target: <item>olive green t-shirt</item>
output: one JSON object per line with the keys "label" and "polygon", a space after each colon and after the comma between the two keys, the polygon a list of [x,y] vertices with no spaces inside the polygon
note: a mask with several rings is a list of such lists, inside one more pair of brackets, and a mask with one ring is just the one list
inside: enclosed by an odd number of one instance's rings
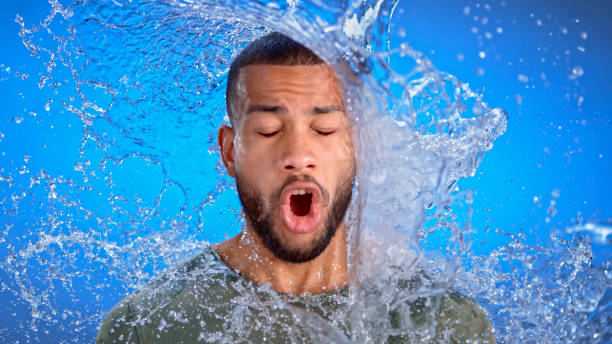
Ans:
{"label": "olive green t-shirt", "polygon": [[[332,292],[312,295],[291,295],[274,292],[266,285],[258,285],[245,279],[224,265],[212,249],[208,248],[201,254],[183,264],[178,268],[166,273],[140,290],[119,302],[108,314],[101,325],[96,343],[315,343],[350,343],[347,316],[349,309],[347,288]],[[387,338],[386,343],[416,343],[426,341],[445,343],[495,343],[491,327],[485,315],[476,303],[458,293],[450,292],[438,298],[437,302],[421,299],[411,302],[409,315],[389,313],[387,324],[391,335]],[[422,311],[433,307],[438,309],[432,312]],[[410,328],[426,330],[405,332]]]}

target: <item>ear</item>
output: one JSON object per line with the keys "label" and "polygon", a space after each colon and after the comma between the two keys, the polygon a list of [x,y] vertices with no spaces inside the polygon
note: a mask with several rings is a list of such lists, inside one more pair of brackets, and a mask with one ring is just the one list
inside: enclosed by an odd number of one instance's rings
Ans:
{"label": "ear", "polygon": [[230,176],[235,178],[235,167],[234,144],[234,140],[235,134],[234,129],[224,124],[219,130],[218,139],[218,143],[220,148],[220,152],[223,163],[227,171]]}

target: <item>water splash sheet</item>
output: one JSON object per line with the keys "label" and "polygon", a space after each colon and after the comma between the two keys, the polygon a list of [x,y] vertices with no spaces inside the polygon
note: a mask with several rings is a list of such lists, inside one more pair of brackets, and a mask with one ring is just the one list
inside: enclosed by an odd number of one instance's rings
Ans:
{"label": "water splash sheet", "polygon": [[[434,282],[415,285],[409,295],[434,300],[451,287],[481,304],[493,326],[498,342],[610,342],[612,315],[610,184],[612,147],[609,108],[612,30],[603,15],[612,9],[602,0],[587,8],[572,4],[484,2],[368,1],[182,1],[77,1],[4,4],[2,22],[5,47],[0,63],[3,115],[0,130],[0,306],[3,311],[0,332],[3,342],[58,342],[93,341],[100,321],[121,298],[214,243],[236,234],[244,224],[232,180],[224,175],[216,149],[216,130],[226,119],[224,93],[228,63],[244,45],[272,29],[280,31],[307,45],[335,67],[346,86],[360,166],[358,193],[350,212],[350,293],[343,300],[350,331],[312,316],[303,316],[305,329],[323,328],[310,336],[324,340],[382,343],[392,332],[383,319],[406,306],[399,287],[419,271],[427,271]],[[231,335],[249,336],[248,329],[237,325],[248,313],[238,313]],[[402,330],[427,336],[427,328],[408,323]],[[294,315],[300,312],[281,300],[274,304]],[[221,333],[207,338],[237,338]]]}

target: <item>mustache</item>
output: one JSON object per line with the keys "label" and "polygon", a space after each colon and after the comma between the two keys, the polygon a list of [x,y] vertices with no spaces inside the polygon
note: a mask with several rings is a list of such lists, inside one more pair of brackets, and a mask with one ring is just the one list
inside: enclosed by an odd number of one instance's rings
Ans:
{"label": "mustache", "polygon": [[277,189],[272,195],[270,199],[271,201],[271,205],[277,205],[280,199],[283,190],[289,185],[296,182],[307,182],[315,184],[321,192],[322,196],[322,202],[325,207],[329,202],[329,193],[315,178],[310,175],[306,174],[300,175],[292,175],[288,176],[280,188]]}

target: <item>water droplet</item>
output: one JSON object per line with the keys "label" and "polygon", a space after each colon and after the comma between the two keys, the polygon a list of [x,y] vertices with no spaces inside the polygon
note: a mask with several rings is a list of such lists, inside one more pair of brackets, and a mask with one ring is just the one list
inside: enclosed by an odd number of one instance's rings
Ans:
{"label": "water droplet", "polygon": [[522,105],[523,100],[521,94],[515,94],[514,98],[515,102],[519,105]]}
{"label": "water droplet", "polygon": [[555,189],[551,192],[551,196],[556,199],[557,198],[560,196],[560,191],[559,189]]}
{"label": "water droplet", "polygon": [[486,73],[485,72],[484,68],[480,67],[476,67],[475,70],[476,74],[480,76],[482,76]]}
{"label": "water droplet", "polygon": [[457,55],[457,60],[460,61],[464,61],[464,54],[460,53],[458,54]]}
{"label": "water droplet", "polygon": [[19,116],[15,116],[14,118],[13,116],[13,121],[17,124],[21,124],[23,122],[24,118],[25,117]]}
{"label": "water droplet", "polygon": [[465,6],[463,9],[463,14],[466,15],[466,16],[470,14],[471,8],[469,6]]}
{"label": "water droplet", "polygon": [[484,51],[480,51],[478,54],[478,56],[482,59],[486,58],[486,53]]}
{"label": "water droplet", "polygon": [[496,29],[496,33],[498,34],[502,34],[503,32],[503,28],[501,27],[497,27]]}
{"label": "water droplet", "polygon": [[584,31],[580,33],[580,39],[581,37],[584,41],[585,40],[589,37],[588,36],[587,32]]}
{"label": "water droplet", "polygon": [[560,27],[560,30],[563,35],[566,35],[568,33],[568,29],[565,27]]}
{"label": "water droplet", "polygon": [[527,83],[529,80],[528,76],[524,74],[518,74],[517,78],[519,82],[523,83]]}
{"label": "water droplet", "polygon": [[551,200],[548,208],[547,209],[547,214],[551,217],[555,217],[558,212],[558,210],[554,207],[556,206],[556,202],[555,200]]}
{"label": "water droplet", "polygon": [[574,80],[584,75],[584,71],[582,67],[580,66],[576,66],[572,68],[571,74],[569,77],[570,80]]}

